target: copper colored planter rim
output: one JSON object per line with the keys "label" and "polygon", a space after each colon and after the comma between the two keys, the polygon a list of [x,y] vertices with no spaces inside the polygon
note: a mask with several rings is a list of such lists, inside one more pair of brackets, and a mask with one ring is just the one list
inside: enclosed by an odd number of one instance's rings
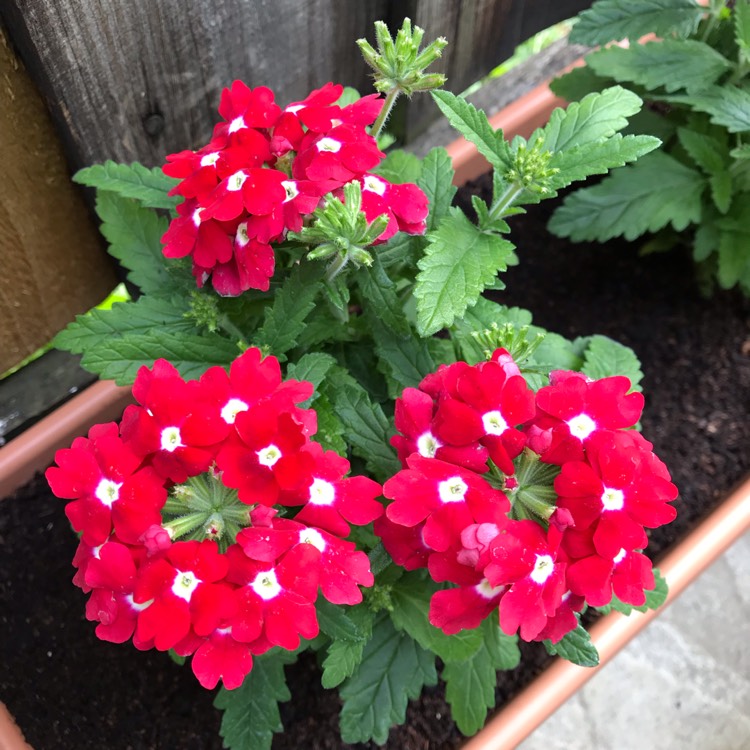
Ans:
{"label": "copper colored planter rim", "polygon": [[[615,612],[600,619],[591,629],[591,637],[600,654],[601,664],[595,669],[586,669],[558,659],[514,699],[492,718],[483,730],[465,744],[463,750],[512,750],[588,680],[657,615],[661,610],[627,616]],[[85,433],[91,424],[115,418],[132,399],[129,389],[116,386],[110,381],[100,381],[90,387],[0,449],[0,498],[9,495],[52,461],[56,449],[68,445],[74,437]],[[663,559],[659,567],[666,578],[670,589],[665,607],[750,527],[750,478],[738,488],[704,521]],[[542,84],[489,119],[494,128],[502,128],[507,138],[518,134],[527,137],[533,130],[546,122],[552,110],[565,103],[554,96],[546,85]],[[455,183],[461,184],[486,172],[489,166],[473,145],[461,138],[447,146],[456,171]],[[4,705],[0,702],[0,750],[31,750]]]}

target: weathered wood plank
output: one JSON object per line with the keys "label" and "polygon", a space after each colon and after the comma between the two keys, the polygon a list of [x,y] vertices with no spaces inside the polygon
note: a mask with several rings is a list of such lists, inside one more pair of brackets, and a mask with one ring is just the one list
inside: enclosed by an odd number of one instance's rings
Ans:
{"label": "weathered wood plank", "polygon": [[268,85],[276,91],[280,102],[295,100],[329,80],[366,88],[368,74],[353,40],[371,33],[373,21],[386,15],[387,0],[342,3],[330,0],[177,0],[3,0],[0,11],[27,63],[33,69],[64,135],[73,167],[78,167],[110,158],[127,162],[138,160],[148,165],[162,164],[166,153],[205,144],[218,117],[216,113],[221,89],[237,77],[251,85]]}
{"label": "weathered wood plank", "polygon": [[0,256],[4,265],[0,281],[0,373],[14,366],[46,342],[78,314],[98,303],[115,287],[116,279],[99,237],[91,221],[79,191],[71,182],[67,165],[43,102],[0,31],[0,150],[3,166],[0,182]]}

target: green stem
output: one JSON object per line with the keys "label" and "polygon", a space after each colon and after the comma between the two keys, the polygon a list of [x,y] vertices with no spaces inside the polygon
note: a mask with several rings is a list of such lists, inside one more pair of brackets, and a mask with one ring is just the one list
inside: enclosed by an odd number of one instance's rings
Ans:
{"label": "green stem", "polygon": [[328,267],[325,278],[328,282],[332,282],[346,266],[349,260],[350,255],[348,251],[346,254],[337,253],[334,259]]}
{"label": "green stem", "polygon": [[382,108],[377,118],[373,124],[370,133],[375,139],[377,139],[386,122],[395,103],[400,93],[400,89],[398,87],[394,87],[387,94]]}
{"label": "green stem", "polygon": [[516,182],[512,182],[496,201],[491,208],[489,214],[489,221],[492,222],[504,217],[506,210],[511,207],[516,198],[523,192],[523,186]]}

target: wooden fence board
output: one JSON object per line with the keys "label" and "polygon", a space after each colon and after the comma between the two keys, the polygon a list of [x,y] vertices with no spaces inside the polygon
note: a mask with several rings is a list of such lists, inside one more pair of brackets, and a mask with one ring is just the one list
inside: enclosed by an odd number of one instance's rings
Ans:
{"label": "wooden fence board", "polygon": [[78,190],[71,182],[63,154],[43,102],[0,31],[0,148],[4,165],[0,182],[0,255],[3,271],[0,277],[0,374],[15,365],[48,341],[78,313],[98,303],[114,288],[116,281],[112,267]]}
{"label": "wooden fence board", "polygon": [[276,90],[280,101],[296,100],[331,78],[358,87],[367,86],[367,72],[353,40],[371,32],[373,22],[386,14],[388,0],[369,0],[346,3],[346,11],[337,0],[174,0],[104,0],[97,2],[74,0],[5,0],[2,11],[13,37],[34,70],[63,131],[74,168],[108,159],[128,162],[138,160],[149,165],[161,164],[168,152],[202,145],[210,136],[222,87],[239,77],[251,86],[265,84]]}

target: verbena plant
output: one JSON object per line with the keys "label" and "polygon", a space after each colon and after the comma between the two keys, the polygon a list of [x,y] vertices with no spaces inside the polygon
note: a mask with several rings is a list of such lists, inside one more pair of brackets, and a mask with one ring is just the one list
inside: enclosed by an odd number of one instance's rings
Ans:
{"label": "verbena plant", "polygon": [[629,46],[612,45],[586,55],[586,66],[574,70],[551,83],[554,92],[571,101],[618,83],[641,96],[648,105],[631,122],[628,132],[654,135],[665,141],[662,149],[603,179],[599,185],[576,191],[557,209],[548,226],[553,233],[579,241],[605,241],[618,235],[630,240],[650,234],[643,251],[665,250],[682,243],[691,246],[705,286],[738,287],[750,295],[750,226],[747,219],[750,202],[750,3],[746,0],[727,2],[713,0],[706,7],[691,0],[600,0],[580,16],[570,35],[571,41],[589,45],[605,45],[616,40],[629,40]]}
{"label": "verbena plant", "polygon": [[655,137],[619,134],[642,104],[636,95],[616,86],[554,113],[545,128],[508,143],[479,110],[448,92],[434,92],[436,103],[494,166],[494,195],[489,205],[475,198],[477,224],[452,205],[454,173],[446,151],[436,147],[422,160],[402,151],[382,154],[376,140],[397,96],[437,88],[443,76],[423,72],[439,55],[443,39],[421,49],[422,31],[406,22],[393,40],[383,23],[376,26],[378,48],[359,42],[381,94],[363,97],[330,83],[282,110],[269,89],[236,83],[222,93],[219,122],[207,147],[172,155],[165,170],[108,163],[82,170],[76,180],[97,188],[97,210],[111,250],[142,294],[137,300],[84,314],[55,339],[95,373],[133,386],[134,401],[118,424],[98,425],[59,454],[47,476],[80,538],[74,582],[90,595],[86,610],[100,638],[192,657],[192,671],[207,689],[223,683],[215,704],[225,711],[221,731],[227,748],[267,748],[281,727],[277,702],[290,699],[283,668],[306,649],[317,654],[325,688],[339,687],[343,740],[385,742],[390,726],[404,721],[407,701],[438,680],[437,657],[454,719],[464,734],[477,732],[494,702],[495,671],[518,665],[518,635],[582,665],[595,665],[599,658],[579,620],[586,606],[627,610],[659,606],[667,589],[644,554],[645,530],[673,519],[676,488],[636,426],[643,406],[639,362],[630,350],[600,335],[570,341],[534,326],[529,312],[483,299],[482,290],[502,287],[496,275],[516,260],[505,219],[577,180],[632,160],[659,144]]}

